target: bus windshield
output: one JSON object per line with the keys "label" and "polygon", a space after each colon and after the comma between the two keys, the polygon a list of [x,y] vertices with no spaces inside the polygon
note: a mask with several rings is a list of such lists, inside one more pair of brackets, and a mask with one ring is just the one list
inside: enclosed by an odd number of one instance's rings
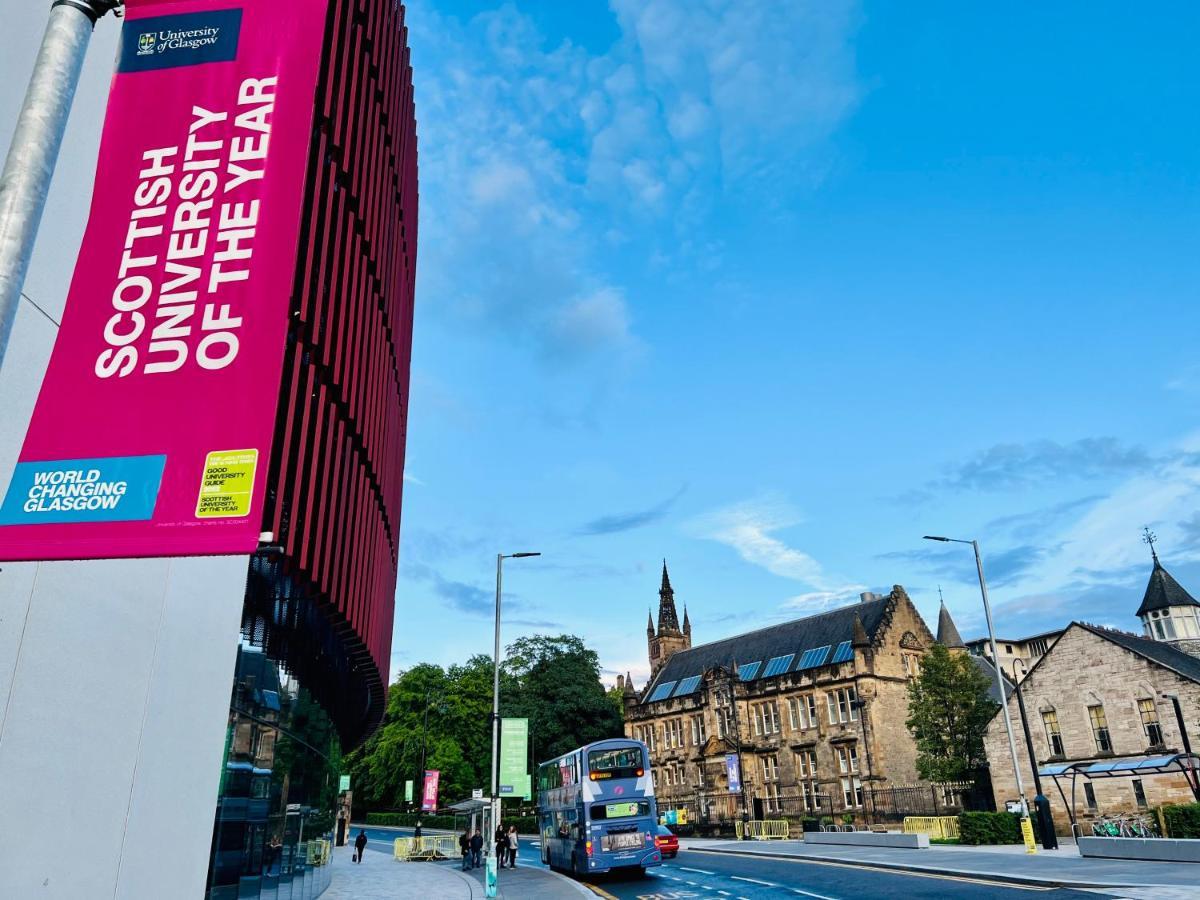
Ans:
{"label": "bus windshield", "polygon": [[638,747],[627,747],[616,749],[591,751],[588,755],[588,769],[591,780],[619,778],[641,777],[645,770],[642,750]]}

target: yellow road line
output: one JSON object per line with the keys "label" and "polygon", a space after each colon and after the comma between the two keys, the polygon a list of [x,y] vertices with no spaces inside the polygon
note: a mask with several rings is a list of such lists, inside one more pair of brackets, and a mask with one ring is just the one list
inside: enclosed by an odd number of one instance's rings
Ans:
{"label": "yellow road line", "polygon": [[608,900],[618,900],[620,899],[604,890],[588,882],[579,882],[591,890],[597,895]]}

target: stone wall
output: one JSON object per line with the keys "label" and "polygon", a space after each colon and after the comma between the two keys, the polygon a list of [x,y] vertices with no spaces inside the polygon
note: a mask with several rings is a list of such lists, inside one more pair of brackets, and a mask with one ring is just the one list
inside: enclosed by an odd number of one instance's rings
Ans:
{"label": "stone wall", "polygon": [[[1165,692],[1179,694],[1190,736],[1200,738],[1200,685],[1078,626],[1073,624],[1022,684],[1035,756],[1041,766],[1057,761],[1070,762],[1106,758],[1097,748],[1088,706],[1103,705],[1111,741],[1113,758],[1142,756],[1152,749],[1140,716],[1138,700],[1154,698],[1166,753],[1182,751],[1182,742],[1171,702],[1160,697]],[[1139,809],[1132,777],[1091,780],[1096,809],[1089,809],[1082,777],[1075,782],[1075,810],[1081,822],[1100,814],[1134,814],[1165,803],[1192,802],[1194,798],[1182,774],[1140,776],[1147,804]],[[998,714],[990,723],[985,739],[997,806],[1017,798],[1016,782],[1002,717]],[[1015,695],[1010,699],[1009,708],[1025,790],[1030,801],[1034,794],[1033,779]],[[1059,833],[1069,833],[1069,813],[1052,779],[1042,779]],[[1064,752],[1061,758],[1053,757],[1042,714],[1048,710],[1057,714]],[[1071,798],[1070,777],[1059,780],[1070,804]]]}

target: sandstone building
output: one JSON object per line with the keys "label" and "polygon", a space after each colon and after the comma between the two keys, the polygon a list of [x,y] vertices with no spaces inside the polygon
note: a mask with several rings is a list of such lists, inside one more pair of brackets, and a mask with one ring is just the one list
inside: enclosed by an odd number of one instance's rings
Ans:
{"label": "sandstone building", "polygon": [[[647,635],[651,677],[644,690],[636,692],[631,679],[619,682],[625,693],[626,734],[650,746],[660,809],[686,810],[689,822],[713,825],[748,814],[754,818],[850,815],[861,821],[872,798],[865,794],[884,786],[913,786],[926,793],[941,789],[918,784],[915,745],[905,726],[908,681],[919,673],[923,656],[936,639],[900,585],[886,596],[864,595],[860,603],[694,647],[688,618],[679,625],[673,592],[664,562],[657,628],[651,617]],[[940,635],[961,648],[962,642],[943,606]],[[736,789],[738,767],[729,757],[740,758],[741,791]],[[949,787],[942,801],[958,803]]]}
{"label": "sandstone building", "polygon": [[[1043,777],[1043,793],[1049,798],[1058,831],[1069,833],[1072,813],[1090,834],[1089,820],[1100,815],[1136,814],[1168,802],[1192,802],[1197,797],[1177,763],[1113,777],[1088,777],[1083,770],[1100,761],[1116,772],[1126,767],[1120,760],[1168,759],[1183,752],[1183,739],[1169,695],[1177,695],[1191,740],[1200,742],[1200,656],[1187,651],[1197,648],[1196,614],[1200,606],[1165,570],[1155,554],[1151,576],[1138,615],[1147,631],[1145,637],[1074,621],[1048,648],[1020,684],[1038,768],[1060,771],[1061,794],[1053,778]],[[989,725],[985,740],[997,805],[1017,798],[1017,792],[1003,720],[998,714]],[[1018,759],[1028,798],[1033,797],[1033,780],[1026,743],[1022,739],[1018,704],[1014,696],[1007,708],[1018,736]],[[1074,800],[1071,789],[1071,774],[1075,775]]]}

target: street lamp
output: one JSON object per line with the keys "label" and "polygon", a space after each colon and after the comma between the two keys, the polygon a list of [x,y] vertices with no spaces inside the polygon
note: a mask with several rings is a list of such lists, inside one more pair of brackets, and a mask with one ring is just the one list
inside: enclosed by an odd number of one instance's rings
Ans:
{"label": "street lamp", "polygon": [[1191,777],[1189,778],[1190,786],[1197,801],[1200,802],[1200,781],[1197,777],[1195,760],[1192,756],[1191,746],[1179,698],[1177,694],[1165,692],[1160,695],[1172,702],[1184,749],[1188,757],[1188,763]]}
{"label": "street lamp", "polygon": [[1025,706],[1017,673],[1017,664],[1021,665],[1022,673],[1027,675],[1027,666],[1024,658],[1015,658],[1013,662],[1013,682],[1034,782],[1035,792],[1034,806],[1041,836],[1043,849],[1057,849],[1058,845],[1048,801],[1043,792]]}
{"label": "street lamp", "polygon": [[492,838],[500,820],[500,800],[498,790],[499,710],[499,688],[500,684],[499,669],[502,580],[502,564],[504,559],[515,559],[541,556],[540,552],[520,552],[518,553],[497,555],[494,642],[493,702],[492,709],[491,798],[491,820],[488,827],[488,840],[486,841],[488,861],[485,880],[485,897],[495,897],[496,860],[492,850],[494,843]]}
{"label": "street lamp", "polygon": [[1017,757],[1016,744],[1011,721],[1008,711],[1003,672],[1000,665],[991,612],[978,542],[974,540],[966,540],[926,535],[924,539],[942,542],[951,542],[971,545],[974,551],[993,660],[995,666],[997,683],[1013,766],[1016,785],[1020,800],[1022,818],[1028,821],[1029,813],[1024,791],[1022,778]]}

